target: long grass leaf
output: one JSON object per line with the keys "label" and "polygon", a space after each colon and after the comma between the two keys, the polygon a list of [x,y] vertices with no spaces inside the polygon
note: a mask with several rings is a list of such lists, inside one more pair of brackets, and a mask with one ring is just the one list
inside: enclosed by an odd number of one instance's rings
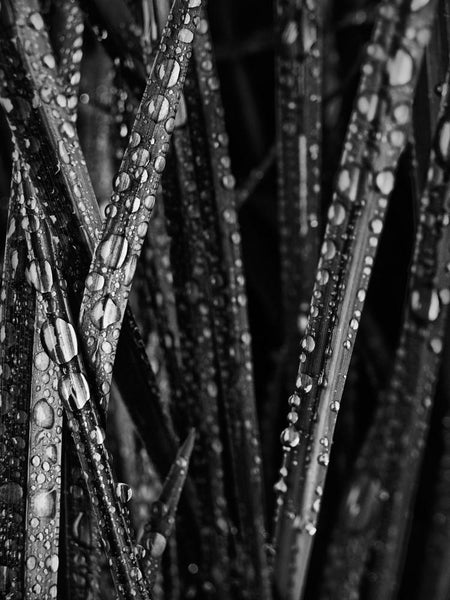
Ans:
{"label": "long grass leaf", "polygon": [[307,3],[297,0],[278,0],[275,11],[277,35],[279,39],[277,61],[277,130],[278,210],[282,287],[284,310],[285,338],[298,331],[296,337],[304,334],[319,252],[319,219],[321,215],[321,169],[322,49],[324,3],[319,1]]}
{"label": "long grass leaf", "polygon": [[[428,40],[436,2],[387,3],[382,1],[367,54],[337,178],[312,299],[308,324],[303,340],[296,391],[290,398],[289,425],[280,437],[285,448],[280,488],[286,487],[278,500],[278,519],[275,540],[276,549],[275,576],[279,594],[284,598],[297,598],[302,594],[320,507],[335,424],[361,313],[384,220],[388,199],[394,185],[397,162],[405,145],[411,118],[413,95],[424,49]],[[387,79],[384,95],[380,94]]]}
{"label": "long grass leaf", "polygon": [[33,289],[25,278],[25,269],[27,261],[25,238],[20,225],[19,202],[21,194],[23,194],[19,156],[16,150],[13,154],[13,166],[7,230],[0,297],[1,317],[1,344],[0,348],[1,374],[0,384],[1,398],[0,524],[0,590],[2,595],[15,594],[24,597],[24,567],[23,560],[27,528],[26,517],[29,419],[35,300]]}
{"label": "long grass leaf", "polygon": [[32,183],[28,179],[29,193],[23,212],[23,224],[31,263],[35,262],[36,270],[31,278],[46,317],[41,329],[41,341],[46,355],[58,371],[58,390],[66,412],[70,429],[91,496],[93,509],[108,552],[109,562],[119,598],[127,599],[149,597],[143,577],[137,562],[127,520],[127,514],[118,497],[104,441],[104,434],[94,400],[91,396],[82,357],[78,350],[78,342],[62,276],[57,266],[56,256],[49,226],[46,222]]}

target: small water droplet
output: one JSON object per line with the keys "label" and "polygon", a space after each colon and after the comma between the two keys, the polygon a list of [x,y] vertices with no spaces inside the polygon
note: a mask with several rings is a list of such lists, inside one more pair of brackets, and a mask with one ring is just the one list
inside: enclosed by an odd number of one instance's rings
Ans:
{"label": "small water droplet", "polygon": [[293,448],[299,444],[300,440],[300,435],[298,431],[293,427],[291,426],[285,429],[284,429],[280,437],[281,442],[284,447]]}
{"label": "small water droplet", "polygon": [[413,290],[411,294],[411,308],[413,312],[419,319],[432,322],[438,318],[440,309],[439,297],[435,289],[425,288],[422,288]]}

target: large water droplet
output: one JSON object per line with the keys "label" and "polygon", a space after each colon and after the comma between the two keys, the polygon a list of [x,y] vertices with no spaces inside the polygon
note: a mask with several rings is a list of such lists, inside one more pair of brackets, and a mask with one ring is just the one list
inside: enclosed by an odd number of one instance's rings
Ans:
{"label": "large water droplet", "polygon": [[390,85],[395,86],[405,85],[411,81],[413,74],[413,70],[414,64],[411,55],[403,49],[401,48],[396,51],[395,57],[388,62],[388,72]]}
{"label": "large water droplet", "polygon": [[51,359],[57,364],[64,364],[69,362],[78,352],[78,344],[76,334],[72,325],[63,319],[58,317],[52,322],[48,320],[43,324],[41,332],[41,341],[44,348]]}
{"label": "large water droplet", "polygon": [[113,234],[103,241],[100,246],[98,252],[103,264],[107,267],[116,269],[121,267],[125,261],[128,251],[128,242],[124,236]]}
{"label": "large water droplet", "polygon": [[114,181],[114,190],[117,192],[122,192],[126,191],[129,187],[131,182],[131,179],[128,173],[124,172],[120,172],[117,176]]}
{"label": "large water droplet", "polygon": [[168,87],[173,87],[177,82],[179,78],[180,72],[180,66],[178,62],[173,59],[169,59],[169,60],[161,64],[158,69],[158,77],[162,80],[164,80],[165,85]]}
{"label": "large water droplet", "polygon": [[119,321],[121,316],[121,311],[117,305],[110,296],[106,296],[100,300],[93,306],[91,314],[91,320],[95,327],[101,330],[105,329],[109,326]]}
{"label": "large water droplet", "polygon": [[292,425],[283,431],[280,437],[281,442],[283,446],[290,448],[296,447],[300,441],[300,436],[298,431]]}
{"label": "large water droplet", "polygon": [[37,291],[42,293],[46,293],[51,291],[53,284],[53,277],[51,265],[48,261],[44,261],[42,264],[35,260],[33,260],[29,266],[29,277],[30,281]]}
{"label": "large water droplet", "polygon": [[147,109],[148,116],[155,122],[159,122],[163,120],[168,117],[170,106],[168,99],[162,95],[156,95],[148,102]]}
{"label": "large water droplet", "polygon": [[49,429],[53,426],[54,422],[54,410],[50,405],[45,399],[41,399],[36,402],[33,409],[33,418],[36,424],[40,427]]}
{"label": "large water droplet", "polygon": [[29,19],[29,23],[35,30],[40,31],[44,29],[45,25],[42,17],[40,13],[36,12],[34,12],[30,14]]}
{"label": "large water droplet", "polygon": [[42,491],[35,494],[32,498],[32,505],[33,511],[36,516],[40,518],[50,518],[54,517],[55,513],[56,505],[56,491]]}
{"label": "large water droplet", "polygon": [[178,39],[182,42],[186,43],[190,43],[193,41],[194,35],[192,31],[186,28],[182,28],[179,32],[178,35]]}
{"label": "large water droplet", "polygon": [[90,400],[90,396],[89,387],[86,379],[83,374],[75,372],[64,375],[59,382],[59,392],[62,399],[69,404],[72,410],[78,410],[83,408],[86,403]]}

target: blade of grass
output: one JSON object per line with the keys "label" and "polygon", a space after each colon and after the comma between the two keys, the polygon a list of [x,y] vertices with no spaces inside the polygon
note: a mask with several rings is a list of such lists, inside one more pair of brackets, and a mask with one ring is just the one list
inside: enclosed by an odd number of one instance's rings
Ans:
{"label": "blade of grass", "polygon": [[122,504],[115,484],[104,443],[104,434],[94,400],[91,396],[82,357],[78,350],[78,343],[62,276],[58,268],[51,231],[39,204],[39,200],[30,180],[24,178],[24,185],[29,186],[29,193],[25,195],[25,205],[22,210],[23,217],[22,224],[24,229],[31,262],[35,261],[36,269],[34,274],[30,269],[30,279],[36,290],[38,299],[47,318],[41,329],[41,340],[45,353],[57,371],[58,389],[67,416],[68,422],[91,498],[92,504],[108,555],[109,563],[119,597],[125,600],[149,598],[145,582],[137,563],[131,538],[126,510]]}
{"label": "blade of grass", "polygon": [[281,438],[285,450],[279,489],[285,490],[278,499],[277,524],[275,535],[275,583],[281,597],[298,599],[302,594],[319,512],[335,424],[361,313],[384,220],[388,199],[394,185],[397,162],[405,145],[410,122],[413,96],[424,48],[428,40],[436,4],[432,1],[419,5],[415,2],[381,3],[371,42],[368,47],[365,65],[348,131],[332,204],[328,214],[328,223],[316,278],[308,323],[303,341],[296,391],[290,398],[289,426],[283,432]]}
{"label": "blade of grass", "polygon": [[143,559],[143,569],[149,583],[149,589],[153,589],[160,566],[162,555],[175,526],[176,514],[181,493],[184,485],[195,440],[195,430],[192,430],[188,437],[180,448],[175,461],[170,470],[165,481],[159,497],[152,505],[152,516],[150,521],[146,526],[140,543],[147,551]]}
{"label": "blade of grass", "polygon": [[410,270],[409,290],[403,319],[402,332],[394,365],[394,372],[357,463],[350,489],[345,501],[342,520],[330,551],[330,557],[341,556],[335,564],[331,558],[325,590],[326,597],[334,597],[337,583],[340,591],[338,597],[352,597],[363,584],[364,569],[370,568],[370,579],[364,586],[364,596],[368,598],[392,598],[399,583],[410,512],[416,488],[418,473],[422,459],[435,385],[441,361],[442,344],[447,315],[449,277],[446,267],[449,258],[450,174],[445,145],[450,116],[448,83],[447,79],[429,165],[426,187],[421,197],[419,219],[413,259]]}
{"label": "blade of grass", "polygon": [[304,333],[319,253],[319,230],[321,182],[320,177],[321,168],[322,48],[324,3],[319,1],[307,3],[300,0],[277,0],[275,12],[275,25],[278,41],[276,84],[277,124],[278,210],[282,288],[284,307],[284,335],[288,337],[298,330],[296,337]]}
{"label": "blade of grass", "polygon": [[[100,240],[95,249],[86,285],[80,316],[80,322],[84,340],[92,339],[92,343],[87,345],[86,351],[95,372],[103,406],[107,404],[113,364],[116,352],[118,337],[138,257],[147,231],[148,221],[154,205],[155,196],[166,161],[165,156],[181,88],[183,84],[193,38],[197,8],[190,8],[186,3],[175,3],[172,19],[162,40],[165,50],[158,54],[152,76],[149,81],[141,103],[119,173],[114,182],[115,189]],[[184,26],[185,18],[189,23]]]}
{"label": "blade of grass", "polygon": [[4,258],[0,299],[1,318],[0,322],[1,412],[0,509],[0,591],[2,595],[15,594],[24,597],[24,564],[22,560],[26,538],[26,502],[28,454],[28,435],[30,407],[31,374],[35,304],[35,293],[25,277],[26,255],[26,242],[20,226],[19,209],[19,198],[22,193],[22,185],[18,154],[16,150],[13,154],[13,167]]}

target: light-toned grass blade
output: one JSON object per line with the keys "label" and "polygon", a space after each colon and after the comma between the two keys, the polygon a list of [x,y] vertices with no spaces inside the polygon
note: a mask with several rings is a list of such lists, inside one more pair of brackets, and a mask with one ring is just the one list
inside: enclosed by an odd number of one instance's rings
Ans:
{"label": "light-toned grass blade", "polygon": [[119,597],[125,600],[149,598],[146,584],[138,565],[129,528],[127,510],[122,504],[118,488],[114,481],[104,440],[104,434],[95,401],[91,394],[83,359],[78,349],[79,345],[66,292],[66,285],[59,269],[50,226],[46,221],[35,190],[30,180],[25,178],[24,183],[29,188],[22,211],[23,216],[22,223],[26,237],[30,262],[30,280],[36,289],[38,301],[42,306],[46,319],[41,328],[41,341],[46,357],[53,362],[57,375],[58,389],[67,417],[69,427],[85,477],[93,508],[107,553],[109,563]]}
{"label": "light-toned grass blade", "polygon": [[179,1],[175,6],[163,40],[163,49],[159,52],[138,112],[120,170],[114,182],[114,192],[100,240],[96,247],[87,279],[80,317],[84,340],[91,340],[86,349],[104,406],[107,401],[118,338],[137,262],[147,230],[148,224],[162,172],[165,166],[168,144],[174,123],[174,117],[185,75],[192,42],[194,38],[196,16],[199,7],[190,8],[189,4],[198,4]]}
{"label": "light-toned grass blade", "polygon": [[394,186],[396,165],[406,143],[410,124],[413,98],[424,49],[429,37],[437,2],[381,2],[365,63],[347,135],[340,168],[336,178],[334,198],[328,213],[328,222],[320,258],[307,327],[302,343],[302,350],[295,393],[290,398],[289,424],[281,436],[284,453],[279,492],[275,538],[275,581],[279,595],[284,599],[297,599],[302,595],[318,517],[335,425],[349,364],[389,198]]}
{"label": "light-toned grass blade", "polygon": [[448,132],[450,128],[449,90],[447,78],[444,88],[425,189],[421,197],[419,218],[413,259],[410,270],[409,288],[400,339],[391,380],[383,396],[367,439],[362,449],[342,511],[342,519],[330,550],[330,559],[324,593],[325,597],[336,597],[336,589],[340,589],[338,597],[352,597],[363,584],[368,564],[371,574],[364,586],[366,598],[392,598],[399,583],[410,512],[415,493],[442,354],[442,348],[448,310],[450,280],[446,265],[449,259],[450,221],[450,173]]}

